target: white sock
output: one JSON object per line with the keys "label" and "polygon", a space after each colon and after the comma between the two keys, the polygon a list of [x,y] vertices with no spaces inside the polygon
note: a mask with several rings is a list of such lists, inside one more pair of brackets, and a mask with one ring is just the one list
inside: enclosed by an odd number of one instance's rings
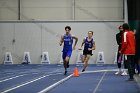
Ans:
{"label": "white sock", "polygon": [[123,69],[125,70],[123,71],[127,73],[127,69]]}
{"label": "white sock", "polygon": [[123,71],[121,69],[121,68],[119,68],[119,72]]}

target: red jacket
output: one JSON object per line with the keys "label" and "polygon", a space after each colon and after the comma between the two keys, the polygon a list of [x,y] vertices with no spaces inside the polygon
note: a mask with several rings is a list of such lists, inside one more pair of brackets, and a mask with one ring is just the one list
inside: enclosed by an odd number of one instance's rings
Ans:
{"label": "red jacket", "polygon": [[127,55],[135,55],[135,36],[133,32],[132,31],[128,31],[126,30],[123,34],[122,38],[122,42],[121,53]]}

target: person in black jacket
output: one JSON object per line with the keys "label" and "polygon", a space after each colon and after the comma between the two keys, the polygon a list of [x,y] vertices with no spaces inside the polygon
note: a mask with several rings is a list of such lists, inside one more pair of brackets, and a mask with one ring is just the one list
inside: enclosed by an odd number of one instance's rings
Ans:
{"label": "person in black jacket", "polygon": [[138,32],[137,30],[135,35],[136,43],[136,52],[135,56],[136,60],[136,68],[138,72],[138,73],[140,77],[140,24],[139,22],[139,27]]}
{"label": "person in black jacket", "polygon": [[[119,52],[121,48],[122,44],[122,39],[123,31],[123,27],[121,25],[118,29],[120,30],[120,32],[116,34],[116,39],[118,46],[117,59],[117,65],[119,69],[115,74],[118,75],[118,74],[123,75],[127,75],[127,73],[125,69],[123,72],[121,69],[121,62],[123,58],[123,55],[120,53]],[[126,69],[126,65],[124,63],[124,68]]]}

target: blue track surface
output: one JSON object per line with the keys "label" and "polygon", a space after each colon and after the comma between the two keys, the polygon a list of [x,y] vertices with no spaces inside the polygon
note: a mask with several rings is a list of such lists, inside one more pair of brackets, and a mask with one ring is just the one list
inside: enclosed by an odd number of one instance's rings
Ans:
{"label": "blue track surface", "polygon": [[[135,81],[131,82],[126,81],[127,79],[127,77],[120,76],[116,76],[115,77],[114,72],[106,72],[106,73],[103,79],[100,84],[99,83],[99,80],[100,82],[102,75],[103,77],[103,72],[100,73],[84,74],[83,74],[79,77],[73,77],[66,82],[57,87],[49,92],[50,93],[61,93],[65,91],[68,93],[140,93],[139,89],[136,82]],[[98,87],[98,83],[100,85]]]}
{"label": "blue track surface", "polygon": [[[64,70],[62,65],[42,65],[38,64],[40,65],[0,65],[0,92],[15,93],[36,93],[42,90],[59,81],[64,78],[73,73],[73,71],[74,67],[78,67],[81,72],[82,69],[82,65],[77,66],[75,65],[71,65],[68,71],[69,71],[67,76],[64,76],[63,74]],[[127,82],[128,76],[115,76],[114,74],[115,72],[111,71],[113,72],[100,72],[92,73],[82,74],[78,77],[72,77],[68,80],[61,84],[50,90],[49,93],[95,93],[140,93],[140,91],[136,82],[135,81],[131,82]],[[116,68],[116,65],[88,65],[90,66],[86,69],[89,71],[102,70],[108,69],[112,69]]]}

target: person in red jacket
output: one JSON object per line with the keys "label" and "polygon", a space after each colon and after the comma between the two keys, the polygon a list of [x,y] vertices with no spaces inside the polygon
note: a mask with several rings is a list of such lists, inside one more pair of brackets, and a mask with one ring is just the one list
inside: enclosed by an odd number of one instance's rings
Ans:
{"label": "person in red jacket", "polygon": [[125,55],[126,64],[127,64],[128,71],[130,78],[127,80],[132,81],[135,79],[133,78],[135,67],[134,59],[135,57],[135,37],[134,32],[130,31],[129,25],[126,23],[124,23],[123,26],[124,34],[123,32],[122,41],[122,46],[120,52]]}

